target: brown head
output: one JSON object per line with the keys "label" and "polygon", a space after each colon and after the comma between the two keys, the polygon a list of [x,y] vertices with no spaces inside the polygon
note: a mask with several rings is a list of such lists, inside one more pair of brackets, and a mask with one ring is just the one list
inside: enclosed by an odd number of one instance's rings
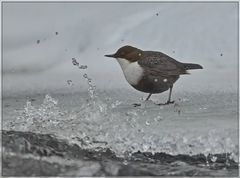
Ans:
{"label": "brown head", "polygon": [[126,45],[128,46],[124,46],[118,49],[118,51],[114,54],[109,55],[105,55],[105,57],[120,58],[122,58],[128,60],[130,62],[134,62],[139,60],[143,54],[143,51],[137,48],[130,46]]}

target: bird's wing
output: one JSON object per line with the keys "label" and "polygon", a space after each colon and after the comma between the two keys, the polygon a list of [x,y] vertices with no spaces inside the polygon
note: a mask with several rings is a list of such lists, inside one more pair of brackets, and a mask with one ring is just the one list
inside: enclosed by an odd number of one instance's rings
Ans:
{"label": "bird's wing", "polygon": [[140,57],[142,58],[138,60],[138,64],[143,67],[150,70],[145,70],[151,73],[151,75],[157,76],[160,75],[164,76],[175,75],[186,74],[186,71],[181,63],[177,61],[163,53],[159,52],[147,51],[145,51],[143,56]]}

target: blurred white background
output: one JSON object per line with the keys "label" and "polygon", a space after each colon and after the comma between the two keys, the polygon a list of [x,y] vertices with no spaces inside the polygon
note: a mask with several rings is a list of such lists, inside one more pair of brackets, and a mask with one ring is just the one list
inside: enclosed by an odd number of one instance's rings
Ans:
{"label": "blurred white background", "polygon": [[[86,91],[87,85],[82,76],[84,72],[88,74],[99,89],[124,88],[132,89],[125,80],[119,64],[114,59],[106,58],[103,55],[113,53],[122,46],[131,45],[144,50],[154,50],[163,52],[182,62],[189,62],[201,64],[205,69],[192,71],[192,75],[183,76],[174,86],[180,91],[203,91],[208,90],[237,91],[238,75],[238,3],[162,3],[158,2],[152,3],[45,3],[22,3],[4,2],[3,7],[3,87],[5,94],[13,92],[19,93],[25,91],[32,92],[36,91],[68,89],[67,80],[72,80],[77,91]],[[72,58],[76,58],[79,63],[89,67],[85,70],[80,70],[72,65]]]}

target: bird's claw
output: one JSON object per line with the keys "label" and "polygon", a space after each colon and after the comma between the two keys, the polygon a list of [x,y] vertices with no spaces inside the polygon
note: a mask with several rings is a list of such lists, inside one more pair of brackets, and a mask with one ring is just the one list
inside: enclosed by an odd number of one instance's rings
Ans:
{"label": "bird's claw", "polygon": [[137,103],[133,103],[135,104],[131,104],[135,107],[141,106],[141,104]]}
{"label": "bird's claw", "polygon": [[166,103],[162,103],[156,104],[160,106],[162,105],[165,105],[174,104],[175,101],[167,101]]}
{"label": "bird's claw", "polygon": [[167,105],[168,104],[174,104],[175,101],[167,101],[165,104]]}
{"label": "bird's claw", "polygon": [[[155,104],[160,106],[165,105],[174,104],[176,102],[174,101],[168,101],[165,103],[163,103]],[[133,107],[138,107],[142,105],[139,103],[135,103],[131,105],[135,106]]]}

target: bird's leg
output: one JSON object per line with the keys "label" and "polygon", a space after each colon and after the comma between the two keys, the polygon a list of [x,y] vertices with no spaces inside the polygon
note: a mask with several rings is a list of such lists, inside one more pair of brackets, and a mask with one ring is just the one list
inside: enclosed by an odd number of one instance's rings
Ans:
{"label": "bird's leg", "polygon": [[171,104],[175,102],[173,101],[171,101],[171,97],[172,91],[173,86],[170,86],[170,90],[168,99],[166,104]]}
{"label": "bird's leg", "polygon": [[145,100],[145,101],[149,100],[150,96],[151,98],[152,93],[150,93],[146,99]]}
{"label": "bird's leg", "polygon": [[[146,101],[148,101],[152,94],[151,92],[145,100]],[[135,103],[133,105],[134,107],[141,106],[141,104]]]}

